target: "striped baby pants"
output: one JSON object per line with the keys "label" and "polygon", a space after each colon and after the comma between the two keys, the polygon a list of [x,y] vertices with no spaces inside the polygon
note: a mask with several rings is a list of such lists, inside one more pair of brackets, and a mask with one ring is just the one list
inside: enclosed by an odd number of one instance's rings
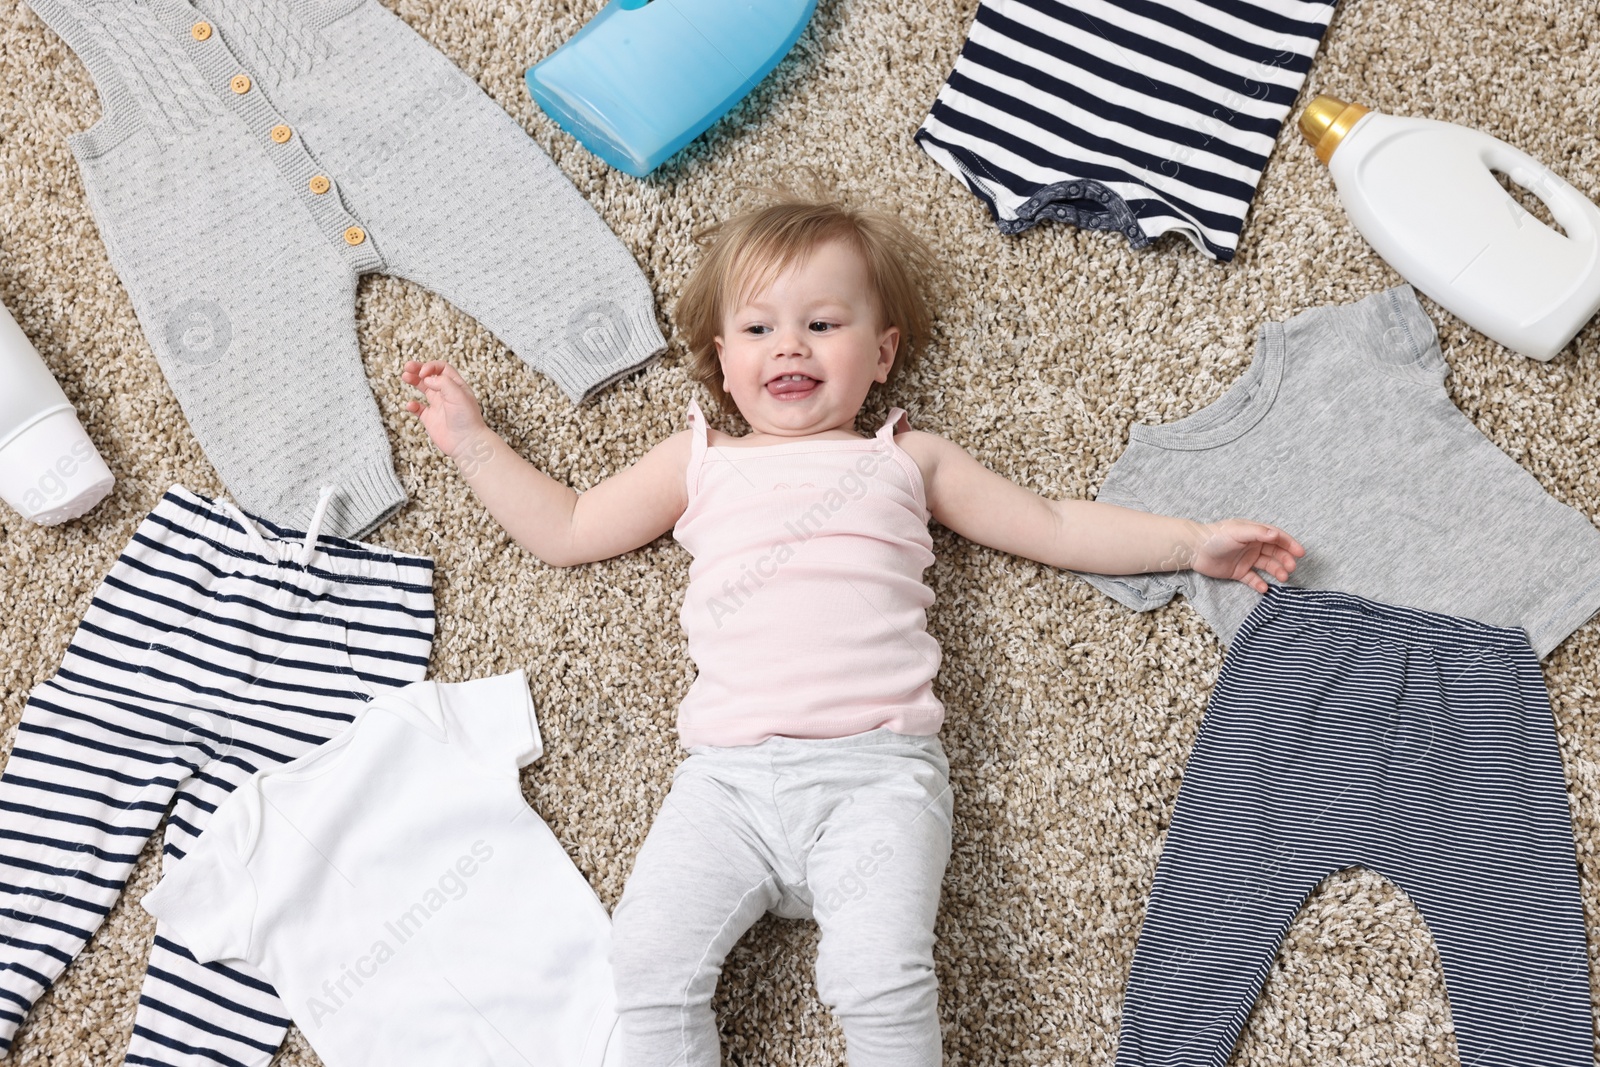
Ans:
{"label": "striped baby pants", "polygon": [[1539,662],[1521,630],[1379,603],[1339,592],[1274,586],[1241,625],[1230,646],[1186,770],[1134,958],[1123,1013],[1117,1067],[1219,1067],[1227,1061],[1287,928],[1308,894],[1328,874],[1357,865],[1381,873],[1408,894],[1429,925],[1442,962],[1461,1061],[1469,1067],[1593,1067],[1592,1019],[1584,922],[1563,768]]}
{"label": "striped baby pants", "polygon": [[[293,533],[175,486],[145,520],[97,592],[55,676],[32,691],[0,782],[0,1053],[6,1052],[27,1011],[81,949],[119,896],[140,851],[167,811],[164,857],[183,857],[223,798],[254,772],[292,760],[340,732],[378,690],[424,678],[434,629],[431,560],[315,533],[332,497],[326,489],[308,534]],[[266,1065],[282,1040],[289,1019],[270,986],[247,967],[198,964],[159,922],[126,1063],[150,1065]]]}

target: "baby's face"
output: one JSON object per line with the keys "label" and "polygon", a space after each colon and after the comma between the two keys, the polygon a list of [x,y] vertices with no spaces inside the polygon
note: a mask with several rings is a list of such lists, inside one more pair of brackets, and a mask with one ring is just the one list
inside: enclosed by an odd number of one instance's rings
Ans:
{"label": "baby's face", "polygon": [[726,389],[753,431],[787,437],[800,437],[840,428],[851,429],[872,383],[886,381],[898,345],[899,330],[882,326],[866,267],[859,254],[843,242],[830,242],[818,247],[803,261],[790,266],[763,289],[742,295],[723,320],[723,332],[715,338]]}

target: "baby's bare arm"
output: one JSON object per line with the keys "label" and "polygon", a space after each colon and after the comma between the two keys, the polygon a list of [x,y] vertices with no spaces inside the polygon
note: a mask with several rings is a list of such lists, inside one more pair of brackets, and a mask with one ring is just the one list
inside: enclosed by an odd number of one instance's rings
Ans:
{"label": "baby's bare arm", "polygon": [[[1202,553],[1213,557],[1244,540],[1262,541],[1258,566],[1282,578],[1294,569],[1294,556],[1304,550],[1275,527],[1244,523],[1203,524],[1189,519],[1150,513],[1094,501],[1044,499],[985,467],[958,445],[930,433],[910,432],[895,439],[917,462],[923,474],[929,509],[941,524],[977,543],[1061,568],[1103,574],[1129,574],[1190,568]],[[1219,545],[1219,526],[1223,528],[1225,544]],[[1261,580],[1242,577],[1254,587]]]}
{"label": "baby's bare arm", "polygon": [[549,477],[517,453],[485,426],[471,446],[452,453],[459,471],[496,520],[524,548],[549,566],[564,567],[611,558],[647,544],[671,529],[688,504],[685,478],[689,449],[689,431],[683,431],[658,444],[636,463],[581,493]]}
{"label": "baby's bare arm", "polygon": [[420,419],[435,444],[453,460],[462,475],[494,517],[520,545],[547,564],[564,567],[609,558],[651,542],[672,527],[687,505],[686,472],[691,436],[686,430],[660,443],[635,464],[581,494],[549,477],[514,451],[486,425],[475,397],[460,374],[444,362],[412,363],[407,362],[400,377],[422,395],[406,405]]}

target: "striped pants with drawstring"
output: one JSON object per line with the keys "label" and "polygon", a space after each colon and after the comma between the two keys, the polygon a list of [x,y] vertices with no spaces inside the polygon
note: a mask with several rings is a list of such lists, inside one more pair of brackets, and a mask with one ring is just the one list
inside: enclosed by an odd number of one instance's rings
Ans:
{"label": "striped pants with drawstring", "polygon": [[[342,731],[378,691],[424,678],[434,630],[431,559],[317,534],[335,491],[325,488],[308,532],[296,534],[175,486],[145,520],[92,599],[57,674],[32,691],[0,780],[0,1055],[7,1051],[28,1010],[79,952],[115,903],[144,844],[166,813],[163,857],[183,857],[223,797],[254,773],[294,759]],[[125,1063],[163,1067],[262,1067],[273,1057],[288,1025],[287,1013],[268,983],[246,966],[197,963],[159,922]]]}

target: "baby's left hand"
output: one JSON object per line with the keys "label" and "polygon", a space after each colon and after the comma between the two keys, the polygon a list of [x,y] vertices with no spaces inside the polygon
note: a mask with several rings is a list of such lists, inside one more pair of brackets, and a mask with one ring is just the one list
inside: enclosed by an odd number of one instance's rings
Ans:
{"label": "baby's left hand", "polygon": [[1258,569],[1269,573],[1280,581],[1286,580],[1296,567],[1296,559],[1305,555],[1305,548],[1286,532],[1271,525],[1236,519],[1229,519],[1204,525],[1197,535],[1192,562],[1193,570],[1211,577],[1238,580],[1260,593],[1268,592],[1268,583],[1256,573]]}

